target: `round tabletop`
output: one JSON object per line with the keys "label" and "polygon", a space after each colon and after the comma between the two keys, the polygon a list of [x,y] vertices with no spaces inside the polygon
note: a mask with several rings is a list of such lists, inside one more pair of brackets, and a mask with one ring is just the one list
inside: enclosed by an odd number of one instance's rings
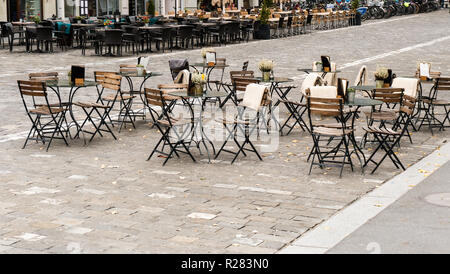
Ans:
{"label": "round tabletop", "polygon": [[45,81],[47,86],[52,87],[85,87],[96,86],[97,84],[97,82],[93,80],[86,79],[83,84],[80,84],[78,85],[71,81],[67,79],[61,79],[57,80],[49,80]]}
{"label": "round tabletop", "polygon": [[341,72],[340,70],[330,71],[327,72],[322,70],[323,71],[316,71],[310,68],[299,68],[296,70],[305,72],[310,73],[310,72],[317,73],[337,73]]}
{"label": "round tabletop", "polygon": [[262,77],[254,77],[261,82],[266,83],[278,83],[293,82],[294,80],[290,78],[282,77],[276,77],[272,78],[267,81],[264,81]]}
{"label": "round tabletop", "polygon": [[376,86],[374,85],[360,85],[356,86],[352,86],[348,87],[356,90],[363,90],[367,91],[368,90],[372,90],[376,88]]}
{"label": "round tabletop", "polygon": [[210,65],[207,63],[201,62],[203,63],[196,63],[190,64],[191,66],[198,67],[217,67],[222,68],[220,67],[226,68],[224,67],[229,67],[229,65],[227,64],[218,64]]}
{"label": "round tabletop", "polygon": [[360,107],[369,106],[374,106],[383,104],[383,101],[367,98],[354,98],[354,101],[352,102],[345,101],[345,105],[350,106],[356,106]]}
{"label": "round tabletop", "polygon": [[164,73],[154,72],[149,72],[145,74],[139,75],[138,76],[137,71],[122,71],[124,72],[119,72],[119,74],[125,77],[149,77],[162,76],[163,74]]}
{"label": "round tabletop", "polygon": [[169,95],[178,97],[187,98],[211,98],[224,97],[228,96],[228,93],[224,92],[214,91],[209,91],[205,92],[201,95],[190,95],[183,91],[184,92],[172,92],[168,93]]}

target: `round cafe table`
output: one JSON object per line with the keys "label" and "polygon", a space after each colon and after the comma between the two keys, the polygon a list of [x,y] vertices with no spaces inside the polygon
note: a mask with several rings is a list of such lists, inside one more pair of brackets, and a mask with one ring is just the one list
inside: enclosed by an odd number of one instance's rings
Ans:
{"label": "round cafe table", "polygon": [[66,121],[67,131],[68,132],[70,137],[71,137],[69,128],[74,125],[77,129],[77,133],[76,137],[81,129],[81,127],[78,123],[74,116],[72,107],[73,105],[73,99],[75,94],[80,88],[95,87],[98,83],[93,80],[85,79],[83,84],[76,84],[68,79],[60,79],[58,80],[49,80],[45,81],[47,86],[56,93],[60,100],[61,100],[61,94],[60,89],[69,89],[68,97],[68,101],[61,101],[64,106],[65,105],[68,105],[69,109],[69,113],[71,117],[72,121],[68,125]]}
{"label": "round cafe table", "polygon": [[[204,105],[207,99],[214,98],[225,97],[229,94],[225,92],[215,91],[207,91],[200,95],[192,95],[185,92],[171,92],[167,94],[169,95],[180,98],[185,106],[188,106],[191,117],[191,124],[192,122],[191,131],[191,140],[200,151],[200,143],[204,146],[208,156],[208,162],[211,163],[211,155],[208,147],[205,140],[209,143],[213,151],[213,155],[217,154],[216,153],[214,145],[210,138],[206,135],[203,123]],[[194,110],[195,104],[197,102],[201,104],[200,111],[196,113]],[[197,132],[197,128],[199,129],[199,133]]]}
{"label": "round cafe table", "polygon": [[[146,114],[145,115],[146,111],[145,105],[146,107],[146,101],[145,94],[142,89],[143,89],[145,83],[149,78],[154,77],[161,76],[164,74],[157,72],[148,72],[144,74],[140,75],[135,70],[131,70],[129,71],[125,71],[119,72],[120,75],[124,77],[127,81],[129,86],[129,91],[130,95],[134,95],[138,94],[144,106],[142,109],[138,109],[135,114],[134,110],[133,112],[133,116],[140,116],[144,118],[145,120]],[[138,89],[134,89],[133,80],[133,79],[137,79],[141,80],[141,84],[140,84]],[[133,102],[132,100],[131,102],[130,109]]]}
{"label": "round cafe table", "polygon": [[355,91],[360,90],[360,91],[364,91],[369,97],[370,98],[372,97],[371,92],[372,90],[376,88],[376,86],[374,85],[359,85],[357,86],[352,86],[348,87],[351,88],[355,90]]}
{"label": "round cafe table", "polygon": [[342,72],[340,70],[330,71],[325,71],[321,70],[321,71],[314,70],[310,68],[299,68],[296,70],[301,71],[302,71],[308,74],[313,73],[322,73],[321,77],[324,78],[327,73],[338,73]]}

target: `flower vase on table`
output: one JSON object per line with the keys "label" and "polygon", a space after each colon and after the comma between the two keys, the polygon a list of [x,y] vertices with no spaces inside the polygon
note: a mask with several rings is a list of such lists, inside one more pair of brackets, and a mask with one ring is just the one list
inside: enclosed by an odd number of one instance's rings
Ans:
{"label": "flower vase on table", "polygon": [[376,88],[383,88],[384,84],[384,80],[376,80]]}
{"label": "flower vase on table", "polygon": [[274,66],[273,61],[264,59],[260,61],[258,65],[259,69],[262,73],[262,81],[263,81],[267,82],[270,81],[271,71],[273,70]]}
{"label": "flower vase on table", "polygon": [[354,103],[355,95],[355,90],[353,89],[348,89],[347,92],[346,97],[347,95],[347,102],[351,104]]}
{"label": "flower vase on table", "polygon": [[262,81],[266,82],[270,81],[270,79],[271,71],[262,71]]}
{"label": "flower vase on table", "polygon": [[207,78],[205,74],[196,73],[192,73],[191,76],[191,82],[193,85],[189,88],[188,92],[190,96],[203,96],[204,86],[207,82]]}
{"label": "flower vase on table", "polygon": [[137,72],[137,76],[143,76],[145,72],[145,68],[142,66],[137,66],[136,68]]}

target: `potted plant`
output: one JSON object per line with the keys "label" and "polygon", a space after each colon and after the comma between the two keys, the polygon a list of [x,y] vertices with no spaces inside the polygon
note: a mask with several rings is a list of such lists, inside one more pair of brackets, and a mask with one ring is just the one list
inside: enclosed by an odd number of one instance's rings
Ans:
{"label": "potted plant", "polygon": [[376,84],[376,88],[382,88],[384,85],[385,79],[387,79],[389,75],[388,69],[384,67],[378,67],[374,75],[375,76]]}
{"label": "potted plant", "polygon": [[143,65],[142,64],[138,64],[137,66],[136,64],[137,74],[139,76],[143,76],[145,72],[145,69]]}
{"label": "potted plant", "polygon": [[323,69],[322,62],[318,61],[316,62],[315,63],[315,70],[318,71],[323,71]]}
{"label": "potted plant", "polygon": [[38,14],[39,15],[31,16],[31,19],[36,25],[40,23],[41,21],[40,15]]}
{"label": "potted plant", "polygon": [[259,69],[262,73],[262,81],[266,81],[266,82],[270,80],[270,74],[273,69],[274,66],[273,61],[265,59],[262,59],[258,64]]}
{"label": "potted plant", "polygon": [[193,84],[193,85],[190,89],[190,95],[199,96],[200,96],[203,94],[204,86],[207,82],[207,77],[206,75],[202,73],[202,74],[196,72],[191,75],[191,81]]}
{"label": "potted plant", "polygon": [[361,25],[361,13],[358,11],[356,10],[358,9],[360,4],[359,1],[360,0],[352,0],[351,4],[351,8],[355,13],[355,18],[354,25]]}
{"label": "potted plant", "polygon": [[259,24],[258,27],[257,31],[255,31],[255,38],[258,39],[270,39],[270,28],[269,23],[270,11],[269,6],[271,6],[271,0],[263,0],[263,2],[261,8],[260,13],[257,20]]}
{"label": "potted plant", "polygon": [[149,25],[149,23],[150,21],[148,16],[144,16],[143,18],[142,16],[142,19],[146,27],[150,26]]}

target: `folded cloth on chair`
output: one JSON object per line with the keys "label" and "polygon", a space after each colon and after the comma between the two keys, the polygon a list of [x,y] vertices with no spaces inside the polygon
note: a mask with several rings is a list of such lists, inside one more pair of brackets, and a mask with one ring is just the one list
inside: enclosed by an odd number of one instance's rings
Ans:
{"label": "folded cloth on chair", "polygon": [[310,90],[310,97],[317,98],[337,98],[337,88],[334,86],[314,86],[309,88]]}
{"label": "folded cloth on chair", "polygon": [[248,84],[246,88],[244,95],[243,101],[242,102],[242,106],[253,109],[257,111],[259,109],[265,91],[267,87],[263,85],[257,84]]}
{"label": "folded cloth on chair", "polygon": [[[336,73],[327,73],[324,77],[324,79],[328,86],[337,86],[337,78]],[[336,71],[336,63],[331,62],[331,71]]]}
{"label": "folded cloth on chair", "polygon": [[358,74],[355,80],[354,85],[354,86],[363,85],[367,85],[367,68],[364,64],[360,69]]}
{"label": "folded cloth on chair", "polygon": [[184,69],[185,70],[180,71],[174,80],[174,83],[177,84],[188,84],[189,86],[190,78],[190,72],[188,70]]}
{"label": "folded cloth on chair", "polygon": [[320,81],[321,81],[321,77],[316,73],[311,73],[309,74],[308,74],[302,83],[300,90],[302,94],[306,95],[306,89],[307,89],[314,86]]}
{"label": "folded cloth on chair", "polygon": [[418,79],[412,78],[396,77],[398,78],[394,78],[391,88],[403,88],[404,90],[404,95],[407,95],[416,98],[417,92],[418,83]]}

